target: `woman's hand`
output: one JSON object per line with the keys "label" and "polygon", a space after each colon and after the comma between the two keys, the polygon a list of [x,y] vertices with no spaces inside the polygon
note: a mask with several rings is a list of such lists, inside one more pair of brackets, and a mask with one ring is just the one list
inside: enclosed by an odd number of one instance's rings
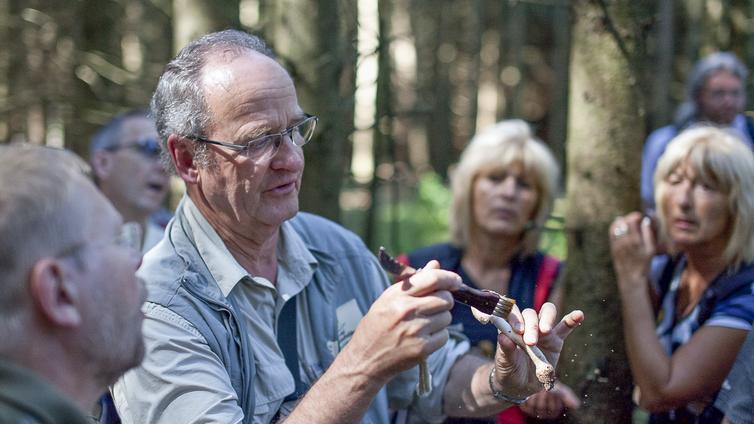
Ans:
{"label": "woman's hand", "polygon": [[609,229],[611,253],[618,283],[621,288],[627,288],[639,286],[645,287],[648,280],[650,263],[652,258],[656,253],[656,245],[655,236],[651,227],[651,222],[648,217],[644,217],[637,211],[624,216],[615,218]]}
{"label": "woman's hand", "polygon": [[578,409],[581,404],[579,399],[569,386],[557,381],[552,391],[542,391],[533,395],[524,403],[520,405],[521,410],[527,415],[540,419],[555,419],[564,413],[565,409]]}

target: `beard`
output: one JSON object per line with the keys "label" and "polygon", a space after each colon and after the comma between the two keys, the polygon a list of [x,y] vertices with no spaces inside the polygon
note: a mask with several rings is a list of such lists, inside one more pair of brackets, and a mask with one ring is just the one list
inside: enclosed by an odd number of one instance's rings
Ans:
{"label": "beard", "polygon": [[[88,317],[89,327],[85,332],[86,336],[82,345],[82,356],[86,358],[86,366],[90,368],[92,375],[105,386],[111,385],[128,370],[139,365],[145,354],[145,346],[142,331],[143,316],[140,310],[124,319],[120,318],[123,314],[116,314],[114,309],[109,310],[102,308],[96,317]],[[108,305],[102,298],[96,305]]]}

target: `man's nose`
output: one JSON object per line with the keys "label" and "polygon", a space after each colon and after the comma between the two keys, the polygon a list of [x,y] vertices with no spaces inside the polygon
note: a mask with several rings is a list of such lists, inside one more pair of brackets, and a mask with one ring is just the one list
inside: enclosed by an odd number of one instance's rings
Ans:
{"label": "man's nose", "polygon": [[283,136],[277,149],[270,159],[271,166],[274,168],[294,168],[299,166],[303,161],[303,155],[299,153],[300,148],[296,146],[292,139],[290,134]]}

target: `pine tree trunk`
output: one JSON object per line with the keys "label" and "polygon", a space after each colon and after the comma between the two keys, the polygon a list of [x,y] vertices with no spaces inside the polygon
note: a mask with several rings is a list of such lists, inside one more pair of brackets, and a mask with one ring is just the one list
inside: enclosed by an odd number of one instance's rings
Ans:
{"label": "pine tree trunk", "polygon": [[635,70],[640,69],[643,58],[644,35],[633,31],[652,14],[654,7],[651,1],[623,0],[608,2],[593,0],[573,1],[575,24],[573,28],[568,143],[568,171],[566,224],[568,240],[568,265],[566,273],[566,310],[583,309],[586,315],[586,323],[570,336],[561,360],[561,378],[582,396],[583,407],[570,415],[578,423],[604,423],[608,416],[611,423],[630,423],[632,410],[631,393],[631,376],[624,349],[619,299],[610,259],[607,231],[609,224],[614,217],[639,208],[639,184],[640,156],[644,133],[644,126],[641,81]]}
{"label": "pine tree trunk", "polygon": [[228,28],[240,28],[239,13],[239,0],[227,0],[219,2],[208,0],[173,0],[173,46],[176,53],[191,41],[196,39],[207,33]]}
{"label": "pine tree trunk", "polygon": [[[570,9],[567,4],[559,4],[553,10],[552,17],[554,38],[552,54],[553,71],[558,77],[553,79],[552,85],[552,100],[548,115],[548,133],[547,142],[559,163],[565,163],[565,143],[567,127],[569,64],[570,55],[571,21]],[[561,173],[565,175],[565,168]]]}
{"label": "pine tree trunk", "polygon": [[285,0],[269,5],[271,21],[265,26],[265,30],[278,55],[295,81],[299,102],[306,111],[320,116],[316,137],[304,147],[306,162],[300,198],[301,209],[318,214],[337,221],[340,217],[340,191],[349,167],[350,147],[349,137],[353,133],[356,50],[356,2],[341,0]]}
{"label": "pine tree trunk", "polygon": [[674,0],[660,0],[658,9],[657,42],[655,77],[654,76],[652,95],[652,116],[648,123],[650,129],[656,128],[669,123],[672,117],[672,110],[670,106],[670,90],[672,75],[672,67],[674,55],[674,22],[675,18],[674,7]]}

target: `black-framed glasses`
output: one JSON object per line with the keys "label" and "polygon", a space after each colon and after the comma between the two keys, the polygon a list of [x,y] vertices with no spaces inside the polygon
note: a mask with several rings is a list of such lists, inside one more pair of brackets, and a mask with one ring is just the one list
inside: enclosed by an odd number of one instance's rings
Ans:
{"label": "black-framed glasses", "polygon": [[187,136],[186,138],[199,142],[217,145],[231,149],[240,153],[247,157],[258,160],[269,158],[276,154],[284,138],[288,137],[294,145],[301,147],[311,140],[315,131],[318,121],[318,117],[310,114],[304,114],[305,118],[296,124],[279,133],[269,134],[247,141],[237,144],[212,140],[198,136]]}
{"label": "black-framed glasses", "polygon": [[159,140],[153,137],[145,137],[147,138],[140,139],[133,143],[126,143],[108,147],[105,150],[112,152],[123,149],[129,149],[137,152],[148,158],[153,159],[159,158],[161,153],[161,148]]}

